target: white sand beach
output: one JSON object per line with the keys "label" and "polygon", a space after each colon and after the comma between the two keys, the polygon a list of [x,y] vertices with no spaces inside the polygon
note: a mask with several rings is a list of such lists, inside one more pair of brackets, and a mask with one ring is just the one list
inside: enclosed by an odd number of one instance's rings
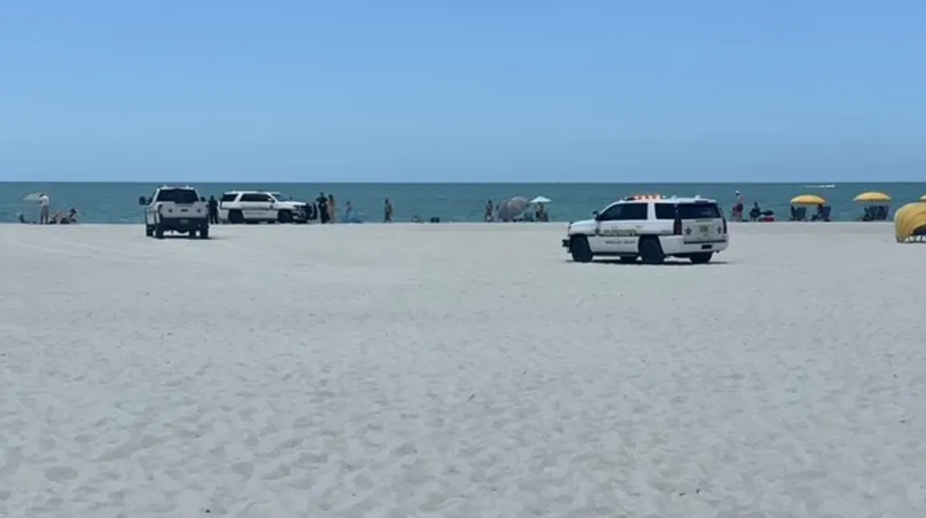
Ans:
{"label": "white sand beach", "polygon": [[731,248],[708,266],[575,264],[559,246],[566,225],[383,225],[215,227],[211,241],[145,238],[142,226],[0,226],[0,517],[25,517],[363,517],[556,518],[617,517],[917,517],[926,516],[926,325],[923,311],[926,246],[895,244],[890,224],[733,224]]}

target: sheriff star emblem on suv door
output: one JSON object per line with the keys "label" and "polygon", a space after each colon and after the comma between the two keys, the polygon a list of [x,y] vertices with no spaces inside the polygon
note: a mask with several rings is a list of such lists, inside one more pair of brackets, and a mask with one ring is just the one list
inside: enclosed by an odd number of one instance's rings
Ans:
{"label": "sheriff star emblem on suv door", "polygon": [[691,227],[686,227],[685,232],[685,234],[690,236],[692,232],[692,231]]}

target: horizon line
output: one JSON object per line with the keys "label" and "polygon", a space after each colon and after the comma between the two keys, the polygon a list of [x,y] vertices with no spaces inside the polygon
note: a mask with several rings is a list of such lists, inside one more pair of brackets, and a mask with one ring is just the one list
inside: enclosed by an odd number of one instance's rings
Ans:
{"label": "horizon line", "polygon": [[916,181],[892,180],[866,181],[801,180],[789,181],[635,181],[471,181],[306,181],[278,180],[192,181],[139,180],[127,181],[103,180],[0,180],[0,185],[5,184],[117,184],[140,185],[180,185],[203,184],[223,185],[240,183],[245,184],[315,185],[796,185],[805,185],[874,184],[926,184],[926,180]]}

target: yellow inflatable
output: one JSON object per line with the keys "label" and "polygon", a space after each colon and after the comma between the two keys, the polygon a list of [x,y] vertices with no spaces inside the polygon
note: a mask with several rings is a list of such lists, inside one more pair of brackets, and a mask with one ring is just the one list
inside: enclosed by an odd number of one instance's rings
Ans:
{"label": "yellow inflatable", "polygon": [[895,233],[897,242],[921,242],[926,241],[926,203],[922,202],[906,204],[895,213],[894,221],[895,225]]}

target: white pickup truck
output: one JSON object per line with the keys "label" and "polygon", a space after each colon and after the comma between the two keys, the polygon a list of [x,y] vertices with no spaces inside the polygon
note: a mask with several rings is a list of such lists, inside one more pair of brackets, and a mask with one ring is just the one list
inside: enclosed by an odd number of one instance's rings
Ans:
{"label": "white pickup truck", "polygon": [[147,236],[163,239],[165,232],[187,233],[191,239],[197,237],[208,240],[209,232],[208,205],[204,198],[199,196],[195,188],[188,186],[161,186],[155,190],[154,194],[149,198],[141,197],[138,202],[144,206],[145,228]]}

